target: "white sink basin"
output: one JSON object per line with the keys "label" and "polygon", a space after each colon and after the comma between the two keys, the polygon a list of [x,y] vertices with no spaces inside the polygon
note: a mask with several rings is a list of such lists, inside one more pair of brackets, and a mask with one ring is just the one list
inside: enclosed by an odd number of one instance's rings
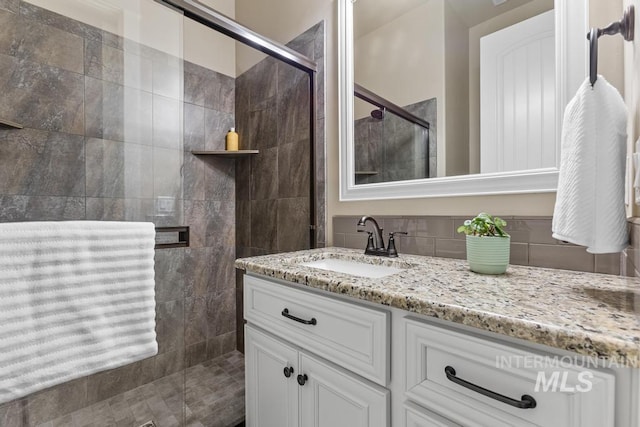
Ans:
{"label": "white sink basin", "polygon": [[393,267],[363,263],[355,261],[329,258],[325,259],[301,263],[300,265],[337,272],[341,273],[370,278],[379,278],[384,277],[401,272],[403,269]]}

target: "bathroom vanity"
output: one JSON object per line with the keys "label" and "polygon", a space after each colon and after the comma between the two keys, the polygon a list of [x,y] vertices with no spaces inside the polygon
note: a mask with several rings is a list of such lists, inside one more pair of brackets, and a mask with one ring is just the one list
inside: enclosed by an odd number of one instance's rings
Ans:
{"label": "bathroom vanity", "polygon": [[636,303],[640,304],[640,281],[631,278],[528,267],[510,266],[505,276],[485,276],[470,272],[465,261],[405,255],[393,260],[363,255],[361,251],[339,248],[326,248],[236,260],[236,267],[244,270],[244,296],[246,376],[246,417],[248,426],[532,426],[619,427],[638,426],[640,331]]}

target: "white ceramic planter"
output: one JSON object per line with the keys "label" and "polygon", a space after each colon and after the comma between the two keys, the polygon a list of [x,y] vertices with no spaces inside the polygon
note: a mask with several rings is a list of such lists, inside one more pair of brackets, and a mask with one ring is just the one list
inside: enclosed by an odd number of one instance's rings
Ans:
{"label": "white ceramic planter", "polygon": [[500,237],[478,236],[466,235],[466,242],[467,260],[471,270],[478,273],[487,274],[503,274],[506,270],[509,263],[510,255],[510,237]]}

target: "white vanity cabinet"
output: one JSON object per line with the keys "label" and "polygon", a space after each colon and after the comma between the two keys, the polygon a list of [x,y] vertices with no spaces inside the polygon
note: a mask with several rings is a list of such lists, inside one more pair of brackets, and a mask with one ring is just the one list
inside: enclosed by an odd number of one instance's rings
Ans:
{"label": "white vanity cabinet", "polygon": [[577,366],[569,353],[478,330],[413,314],[403,310],[348,298],[275,279],[244,275],[244,293],[246,382],[247,426],[282,427],[389,427],[628,427],[635,424],[625,421],[630,403],[616,402],[616,391],[631,389],[632,385],[617,384],[614,370]]}
{"label": "white vanity cabinet", "polygon": [[245,348],[246,380],[246,422],[248,427],[292,427],[296,426],[335,427],[389,427],[390,392],[385,387],[389,373],[389,312],[341,301],[259,278],[244,275]]}
{"label": "white vanity cabinet", "polygon": [[[443,415],[458,424],[471,427],[508,427],[512,426],[541,427],[614,427],[615,376],[611,373],[589,368],[576,366],[570,356],[563,357],[534,352],[485,337],[460,332],[454,328],[431,324],[409,316],[400,320],[406,338],[405,357],[405,394],[408,399]],[[441,425],[428,422],[422,424],[413,422],[406,425],[423,426]]]}

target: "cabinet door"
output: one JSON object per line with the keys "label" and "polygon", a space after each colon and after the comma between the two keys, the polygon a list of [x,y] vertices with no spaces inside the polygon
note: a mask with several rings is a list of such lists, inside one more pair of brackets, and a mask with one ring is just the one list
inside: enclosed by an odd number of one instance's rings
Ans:
{"label": "cabinet door", "polygon": [[[298,386],[296,379],[298,372],[298,352],[283,342],[253,327],[246,325],[245,330],[246,418],[247,427],[298,427]],[[285,368],[294,370],[288,378],[285,374]]]}
{"label": "cabinet door", "polygon": [[375,384],[306,354],[300,353],[300,375],[306,375],[306,381],[302,387],[300,407],[301,425],[312,427],[382,427],[389,426],[389,391]]}

